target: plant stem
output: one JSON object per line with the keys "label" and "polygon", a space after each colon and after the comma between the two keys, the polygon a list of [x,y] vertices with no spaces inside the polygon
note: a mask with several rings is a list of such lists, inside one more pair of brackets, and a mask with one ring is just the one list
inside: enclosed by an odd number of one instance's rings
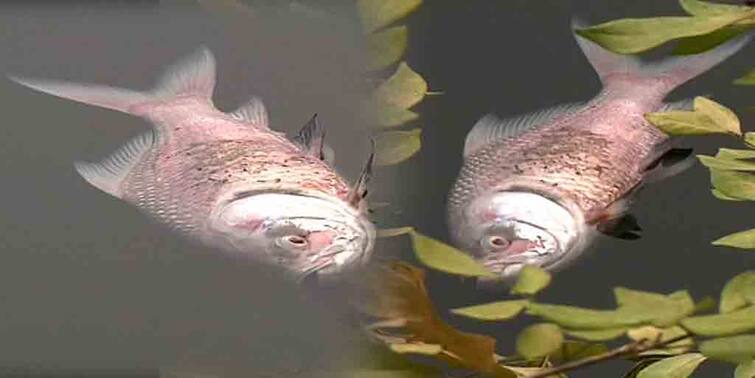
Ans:
{"label": "plant stem", "polygon": [[648,343],[646,339],[636,341],[619,347],[604,353],[569,362],[555,367],[542,370],[532,375],[526,376],[526,378],[544,378],[561,373],[592,365],[609,359],[622,358],[634,355],[657,348],[663,347],[688,338],[693,336],[690,334],[685,334],[663,341],[657,341]]}

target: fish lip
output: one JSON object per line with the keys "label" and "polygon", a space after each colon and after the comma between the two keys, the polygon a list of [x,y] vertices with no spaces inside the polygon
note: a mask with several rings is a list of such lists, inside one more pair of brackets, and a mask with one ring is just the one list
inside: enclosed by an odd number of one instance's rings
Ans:
{"label": "fish lip", "polygon": [[507,276],[505,273],[508,267],[515,266],[534,265],[544,269],[547,269],[559,262],[563,258],[563,254],[541,254],[530,252],[526,252],[515,256],[486,258],[481,261],[482,265],[489,270],[502,276]]}

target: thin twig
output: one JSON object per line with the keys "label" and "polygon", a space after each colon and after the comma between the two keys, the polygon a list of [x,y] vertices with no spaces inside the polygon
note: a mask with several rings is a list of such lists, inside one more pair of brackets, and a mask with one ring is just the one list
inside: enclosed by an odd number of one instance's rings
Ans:
{"label": "thin twig", "polygon": [[569,362],[552,368],[542,370],[534,374],[528,376],[525,378],[543,378],[569,371],[588,366],[607,360],[617,358],[621,358],[638,354],[645,351],[663,347],[691,337],[691,334],[685,334],[661,342],[657,341],[648,343],[646,339],[635,341],[604,353]]}

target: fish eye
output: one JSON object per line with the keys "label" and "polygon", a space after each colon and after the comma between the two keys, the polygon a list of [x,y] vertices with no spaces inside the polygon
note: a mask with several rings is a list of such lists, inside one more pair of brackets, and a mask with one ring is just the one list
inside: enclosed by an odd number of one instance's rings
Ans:
{"label": "fish eye", "polygon": [[487,238],[487,245],[493,248],[498,249],[507,247],[510,243],[507,239],[501,236],[495,235],[494,235]]}
{"label": "fish eye", "polygon": [[279,245],[286,247],[294,248],[299,249],[305,248],[308,244],[308,240],[304,236],[293,234],[295,235],[290,235],[284,236],[279,238]]}

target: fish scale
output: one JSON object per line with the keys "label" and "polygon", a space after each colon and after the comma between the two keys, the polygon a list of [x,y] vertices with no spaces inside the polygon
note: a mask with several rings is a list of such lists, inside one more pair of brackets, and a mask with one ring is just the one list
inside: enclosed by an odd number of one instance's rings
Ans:
{"label": "fish scale", "polygon": [[623,239],[637,239],[640,228],[628,209],[636,192],[646,183],[672,176],[695,162],[690,150],[672,148],[670,138],[644,119],[646,113],[685,107],[690,102],[664,103],[665,96],[680,85],[713,67],[741,49],[751,39],[748,35],[721,45],[705,53],[668,58],[658,63],[648,63],[632,56],[614,54],[575,34],[578,44],[600,78],[603,87],[599,94],[586,103],[560,105],[541,111],[504,120],[492,115],[483,116],[468,134],[465,143],[463,165],[448,197],[448,225],[452,241],[502,278],[513,276],[526,264],[553,269],[575,259],[593,239],[594,230]]}
{"label": "fish scale", "polygon": [[293,141],[269,127],[266,109],[259,99],[253,97],[233,112],[226,113],[216,108],[212,102],[215,80],[215,59],[205,47],[167,70],[152,90],[144,92],[99,85],[13,78],[21,84],[46,93],[143,117],[154,126],[151,131],[133,139],[103,161],[96,163],[76,163],[76,169],[90,184],[109,194],[133,204],[144,212],[176,230],[229,252],[278,264],[297,274],[332,273],[366,261],[374,243],[374,227],[365,216],[367,184],[371,173],[372,154],[357,181],[352,187],[327,163],[329,148],[324,145],[324,131],[313,116]]}

